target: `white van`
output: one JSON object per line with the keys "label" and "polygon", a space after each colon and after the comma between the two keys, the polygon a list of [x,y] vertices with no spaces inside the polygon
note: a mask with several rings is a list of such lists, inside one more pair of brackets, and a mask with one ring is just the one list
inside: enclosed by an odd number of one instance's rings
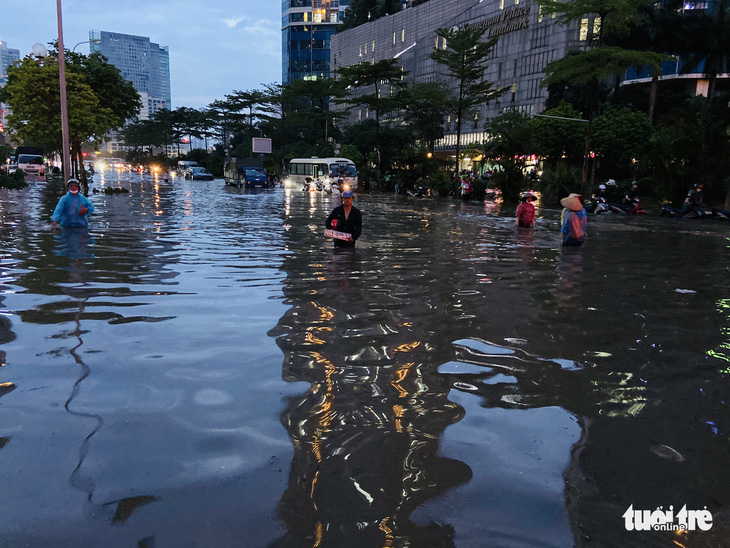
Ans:
{"label": "white van", "polygon": [[27,154],[20,153],[17,158],[17,169],[24,171],[28,175],[44,176],[45,170],[44,159],[43,155]]}

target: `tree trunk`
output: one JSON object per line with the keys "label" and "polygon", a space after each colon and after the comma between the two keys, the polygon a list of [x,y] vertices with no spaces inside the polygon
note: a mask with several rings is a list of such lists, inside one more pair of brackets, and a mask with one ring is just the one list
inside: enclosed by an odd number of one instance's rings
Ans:
{"label": "tree trunk", "polygon": [[652,124],[653,122],[653,118],[656,102],[659,74],[659,68],[655,68],[653,72],[650,90],[649,99],[649,103],[648,116]]}
{"label": "tree trunk", "polygon": [[588,117],[588,127],[587,129],[583,163],[581,187],[581,193],[585,194],[588,178],[592,128],[593,116],[597,92],[598,82],[596,78],[593,78],[592,83],[591,97],[590,101]]}

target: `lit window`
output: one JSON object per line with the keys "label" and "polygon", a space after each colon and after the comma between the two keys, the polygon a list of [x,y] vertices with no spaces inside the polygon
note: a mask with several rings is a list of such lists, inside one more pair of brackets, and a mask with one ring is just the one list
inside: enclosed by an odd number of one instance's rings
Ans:
{"label": "lit window", "polygon": [[500,0],[499,5],[499,9],[502,10],[504,9],[504,0]]}
{"label": "lit window", "polygon": [[393,35],[393,45],[396,45],[396,32],[394,32]]}
{"label": "lit window", "polygon": [[594,19],[593,28],[593,36],[597,38],[600,34],[601,25],[601,21],[600,17],[598,17]]}
{"label": "lit window", "polygon": [[586,18],[582,18],[584,19],[581,19],[580,29],[579,40],[581,41],[585,41],[587,40],[588,30],[588,24],[589,20]]}
{"label": "lit window", "polygon": [[543,11],[544,9],[542,5],[539,6],[538,15],[538,22],[542,22],[543,18]]}
{"label": "lit window", "polygon": [[402,43],[405,42],[405,29],[402,29],[401,34],[401,41]]}

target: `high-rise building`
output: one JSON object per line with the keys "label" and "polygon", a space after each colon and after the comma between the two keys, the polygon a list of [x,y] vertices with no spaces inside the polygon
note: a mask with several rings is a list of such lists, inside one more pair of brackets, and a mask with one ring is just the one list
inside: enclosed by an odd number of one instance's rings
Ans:
{"label": "high-rise building", "polygon": [[89,35],[91,52],[98,52],[108,59],[108,62],[119,69],[123,78],[129,80],[140,94],[145,93],[150,103],[146,106],[149,117],[164,108],[171,108],[169,53],[168,47],[152,43],[148,37],[137,36],[104,31],[91,30]]}
{"label": "high-rise building", "polygon": [[[131,82],[140,95],[142,106],[137,119],[148,120],[162,109],[171,109],[169,54],[169,48],[152,42],[146,37],[103,31],[91,30],[89,34],[90,52],[100,52],[110,63],[120,70],[121,76]],[[106,151],[113,154],[127,149],[124,143],[120,141],[117,133],[112,131],[105,145]]]}
{"label": "high-rise building", "polygon": [[13,49],[8,47],[6,42],[0,41],[0,87],[5,85],[7,81],[7,67],[20,59],[20,54],[18,49]]}
{"label": "high-rise building", "polygon": [[282,0],[282,84],[287,85],[295,80],[324,79],[330,77],[330,38],[335,34],[350,0]]}
{"label": "high-rise building", "polygon": [[[6,86],[7,80],[7,67],[20,59],[20,53],[18,49],[7,48],[7,43],[0,41],[0,87]],[[5,124],[5,118],[8,111],[8,106],[0,102],[0,144],[4,144]]]}

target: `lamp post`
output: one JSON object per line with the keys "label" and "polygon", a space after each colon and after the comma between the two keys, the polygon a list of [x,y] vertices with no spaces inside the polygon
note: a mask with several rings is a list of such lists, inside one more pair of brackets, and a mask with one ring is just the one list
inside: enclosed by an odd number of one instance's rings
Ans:
{"label": "lamp post", "polygon": [[61,114],[62,142],[63,153],[62,166],[64,183],[68,181],[70,172],[70,151],[69,134],[67,105],[66,84],[65,53],[63,39],[62,9],[61,0],[56,0],[57,8],[58,40],[58,50],[60,98]]}
{"label": "lamp post", "polygon": [[76,48],[80,45],[87,43],[90,43],[90,40],[86,40],[88,41],[83,41],[78,43],[72,48],[72,52],[75,52]]}

